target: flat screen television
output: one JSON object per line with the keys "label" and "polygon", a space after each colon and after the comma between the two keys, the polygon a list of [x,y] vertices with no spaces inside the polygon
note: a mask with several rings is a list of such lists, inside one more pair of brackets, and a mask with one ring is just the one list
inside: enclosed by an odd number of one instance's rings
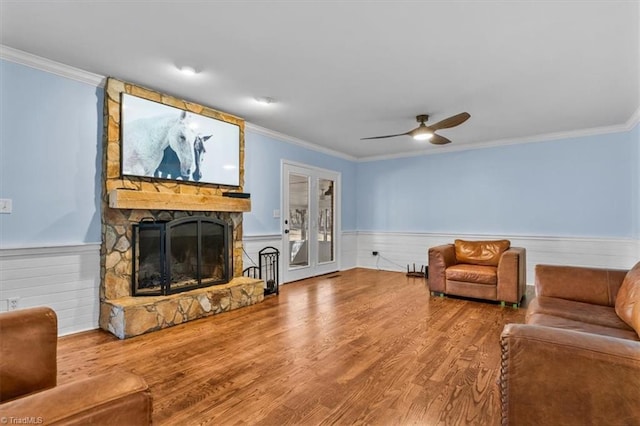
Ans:
{"label": "flat screen television", "polygon": [[222,185],[227,186],[240,186],[240,129],[237,124],[206,116],[128,94],[122,92],[121,105],[121,175],[180,181]]}

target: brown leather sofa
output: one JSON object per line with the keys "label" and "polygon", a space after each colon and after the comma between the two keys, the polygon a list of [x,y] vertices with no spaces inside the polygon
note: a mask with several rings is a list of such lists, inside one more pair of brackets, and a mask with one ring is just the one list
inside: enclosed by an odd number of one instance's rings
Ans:
{"label": "brown leather sofa", "polygon": [[152,401],[148,386],[140,376],[124,372],[112,372],[57,386],[57,318],[55,312],[48,308],[33,308],[0,313],[0,420],[7,424],[82,425],[151,425]]}
{"label": "brown leather sofa", "polygon": [[508,324],[501,335],[502,358],[500,382],[503,425],[640,425],[640,262],[629,271],[563,266],[536,265],[536,296],[527,308],[526,324]]}
{"label": "brown leather sofa", "polygon": [[429,273],[428,284],[432,295],[454,295],[500,302],[513,304],[514,307],[518,307],[526,289],[526,252],[524,248],[510,246],[510,240],[480,241],[467,241],[456,239],[454,244],[448,244],[430,248],[428,252],[428,260]]}

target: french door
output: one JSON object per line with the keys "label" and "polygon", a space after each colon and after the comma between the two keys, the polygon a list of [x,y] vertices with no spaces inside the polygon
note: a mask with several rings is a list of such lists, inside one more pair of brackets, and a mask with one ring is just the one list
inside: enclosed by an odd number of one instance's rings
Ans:
{"label": "french door", "polygon": [[339,270],[339,240],[338,236],[339,224],[339,191],[340,174],[336,172],[283,161],[283,206],[282,213],[284,276],[284,282],[294,281]]}

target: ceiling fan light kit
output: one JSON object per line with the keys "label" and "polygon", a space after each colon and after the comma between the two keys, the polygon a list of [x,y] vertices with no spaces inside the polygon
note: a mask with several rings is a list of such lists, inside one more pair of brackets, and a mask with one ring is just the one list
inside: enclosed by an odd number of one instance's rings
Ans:
{"label": "ceiling fan light kit", "polygon": [[448,139],[435,133],[436,130],[451,128],[462,124],[470,118],[470,114],[466,112],[463,112],[440,121],[430,126],[426,126],[425,122],[428,121],[429,116],[425,114],[416,116],[416,120],[421,124],[418,127],[408,132],[399,134],[361,138],[361,140],[380,139],[407,135],[412,137],[416,140],[429,140],[432,144],[441,145],[450,143],[452,142]]}

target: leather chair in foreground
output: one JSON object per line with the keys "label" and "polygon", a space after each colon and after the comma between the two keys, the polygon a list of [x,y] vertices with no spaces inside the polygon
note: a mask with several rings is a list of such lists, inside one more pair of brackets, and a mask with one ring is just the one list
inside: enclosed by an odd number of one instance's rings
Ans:
{"label": "leather chair in foreground", "polygon": [[124,372],[112,372],[57,386],[57,318],[55,312],[48,308],[33,308],[0,313],[0,419],[9,424],[24,423],[54,425],[151,425],[152,403],[150,392],[145,381],[139,376]]}
{"label": "leather chair in foreground", "polygon": [[502,357],[500,381],[502,418],[502,425],[640,425],[640,261],[630,271],[566,266],[536,265],[536,297],[528,306],[525,324],[507,324],[501,336]]}
{"label": "leather chair in foreground", "polygon": [[429,266],[428,285],[432,295],[453,295],[495,301],[512,304],[518,307],[526,289],[526,252],[524,248],[510,247],[510,240],[482,241],[466,241],[457,239],[454,244],[448,244],[430,248],[428,252]]}

